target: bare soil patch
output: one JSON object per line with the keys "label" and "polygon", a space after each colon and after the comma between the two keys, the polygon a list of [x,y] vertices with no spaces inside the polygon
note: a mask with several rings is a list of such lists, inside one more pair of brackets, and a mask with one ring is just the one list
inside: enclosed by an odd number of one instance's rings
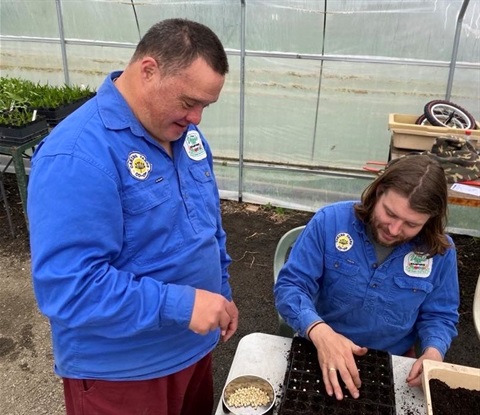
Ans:
{"label": "bare soil patch", "polygon": [[[64,413],[61,383],[53,373],[53,363],[48,322],[38,311],[31,287],[29,241],[14,175],[6,174],[4,180],[14,224],[15,238],[11,236],[3,203],[0,199],[0,321],[0,414],[5,415],[25,415],[38,414],[59,415]],[[228,238],[228,250],[233,260],[230,270],[234,298],[240,312],[239,329],[230,341],[219,345],[214,354],[215,393],[217,402],[225,382],[239,339],[252,332],[277,333],[277,317],[273,297],[273,258],[277,242],[285,232],[294,227],[306,224],[313,214],[308,212],[293,211],[222,200],[223,221]],[[447,362],[480,368],[480,342],[476,335],[473,324],[473,297],[480,269],[480,239],[461,235],[452,235],[457,247],[461,297],[459,333],[446,357]]]}

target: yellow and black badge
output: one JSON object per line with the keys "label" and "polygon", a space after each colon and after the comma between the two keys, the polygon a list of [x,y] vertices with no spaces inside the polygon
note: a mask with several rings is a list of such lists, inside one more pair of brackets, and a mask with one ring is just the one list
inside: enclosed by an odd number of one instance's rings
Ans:
{"label": "yellow and black badge", "polygon": [[147,161],[146,156],[138,152],[131,152],[128,157],[127,162],[127,166],[131,175],[135,178],[139,180],[145,180],[149,175],[152,168],[152,165]]}
{"label": "yellow and black badge", "polygon": [[344,252],[348,251],[353,245],[353,240],[351,236],[347,233],[338,233],[335,239],[335,245],[337,250]]}

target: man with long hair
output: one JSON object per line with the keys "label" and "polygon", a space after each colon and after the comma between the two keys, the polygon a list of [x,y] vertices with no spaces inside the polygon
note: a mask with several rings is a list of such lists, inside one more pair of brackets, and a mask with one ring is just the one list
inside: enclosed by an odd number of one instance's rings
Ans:
{"label": "man with long hair", "polygon": [[226,236],[222,227],[219,195],[213,170],[213,156],[207,141],[198,127],[205,108],[218,100],[228,69],[227,57],[219,38],[205,25],[182,19],[167,19],[152,26],[142,38],[125,70],[110,73],[93,98],[56,127],[35,152],[30,176],[28,206],[34,290],[40,310],[50,319],[56,372],[63,380],[67,415],[211,415],[213,407],[212,351],[220,339],[227,341],[237,330],[238,311],[232,299],[228,269],[231,260],[226,251]]}
{"label": "man with long hair", "polygon": [[288,324],[301,335],[311,340],[316,347],[327,393],[341,400],[343,396],[339,382],[343,381],[353,397],[358,397],[361,392],[361,377],[354,360],[354,355],[363,356],[369,348],[417,358],[406,380],[411,387],[421,385],[422,361],[426,359],[442,361],[453,339],[457,334],[459,291],[455,248],[452,240],[445,232],[448,197],[447,183],[443,169],[437,162],[426,155],[411,155],[392,161],[380,176],[369,185],[362,194],[361,201],[341,202],[324,207],[317,212],[297,240],[286,263],[279,274],[274,290],[277,309]]}

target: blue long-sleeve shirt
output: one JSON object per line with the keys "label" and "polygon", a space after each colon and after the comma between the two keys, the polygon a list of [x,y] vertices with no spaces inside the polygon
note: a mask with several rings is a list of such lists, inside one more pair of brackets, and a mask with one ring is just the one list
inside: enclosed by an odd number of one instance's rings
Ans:
{"label": "blue long-sleeve shirt", "polygon": [[378,264],[374,247],[367,235],[365,225],[355,217],[353,206],[355,202],[342,202],[319,209],[297,240],[286,263],[279,274],[274,290],[277,309],[290,326],[304,336],[307,329],[314,321],[323,320],[337,332],[345,336],[358,345],[401,355],[411,348],[418,338],[422,350],[430,346],[445,354],[457,332],[459,297],[456,257],[456,252],[450,238],[451,246],[444,255],[435,255],[430,260],[414,255],[414,240],[396,247],[382,264]]}
{"label": "blue long-sleeve shirt", "polygon": [[211,151],[201,132],[192,124],[179,140],[172,143],[173,158],[169,156],[136,119],[112,81],[120,72],[110,74],[92,99],[56,127],[35,152],[28,186],[28,206],[34,291],[40,308],[51,322],[56,374],[64,377],[115,380],[149,379],[174,373],[198,361],[214,348],[219,338],[219,329],[204,335],[194,334],[188,327],[192,313],[196,288],[222,294],[231,300],[228,269],[231,260],[226,251],[226,237],[222,227],[219,197],[214,175]]}

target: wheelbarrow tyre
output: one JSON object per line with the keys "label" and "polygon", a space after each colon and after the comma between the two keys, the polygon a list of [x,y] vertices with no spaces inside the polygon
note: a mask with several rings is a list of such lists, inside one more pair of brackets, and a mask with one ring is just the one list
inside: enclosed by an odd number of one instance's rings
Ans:
{"label": "wheelbarrow tyre", "polygon": [[458,105],[446,100],[434,100],[427,103],[424,108],[424,114],[429,123],[433,126],[438,126],[463,129],[476,129],[476,122],[474,117],[465,109]]}

